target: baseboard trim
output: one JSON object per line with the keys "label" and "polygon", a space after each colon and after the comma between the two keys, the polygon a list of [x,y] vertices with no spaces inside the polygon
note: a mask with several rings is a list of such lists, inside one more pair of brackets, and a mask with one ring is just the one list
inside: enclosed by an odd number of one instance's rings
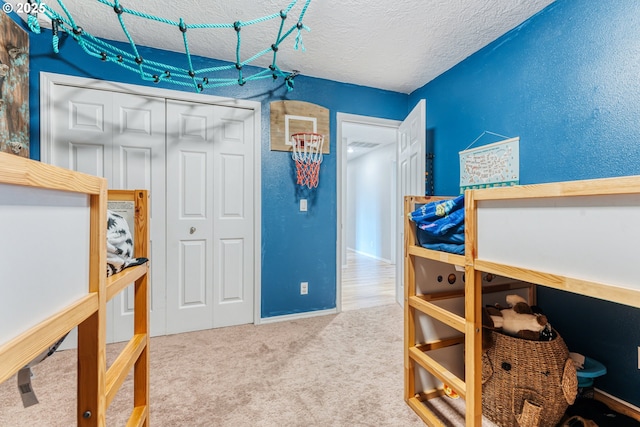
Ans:
{"label": "baseboard trim", "polygon": [[635,420],[640,421],[640,408],[633,405],[598,389],[594,389],[594,399],[595,399],[604,403],[610,408],[620,413],[635,419]]}
{"label": "baseboard trim", "polygon": [[394,264],[392,260],[384,258],[368,253],[353,249],[354,248],[347,248],[347,250],[363,256],[383,262],[390,264]]}
{"label": "baseboard trim", "polygon": [[261,318],[259,324],[264,324],[295,320],[328,315],[337,314],[337,310],[335,307],[334,309],[320,310],[285,315],[269,317],[265,318]]}

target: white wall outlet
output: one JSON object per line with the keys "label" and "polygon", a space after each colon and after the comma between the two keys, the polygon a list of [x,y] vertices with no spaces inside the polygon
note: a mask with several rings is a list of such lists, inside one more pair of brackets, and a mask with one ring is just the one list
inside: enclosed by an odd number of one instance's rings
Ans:
{"label": "white wall outlet", "polygon": [[638,369],[640,369],[640,346],[638,346]]}
{"label": "white wall outlet", "polygon": [[306,212],[307,210],[307,199],[300,199],[300,211],[302,212]]}
{"label": "white wall outlet", "polygon": [[301,282],[300,285],[300,294],[303,295],[307,295],[308,293],[308,282]]}

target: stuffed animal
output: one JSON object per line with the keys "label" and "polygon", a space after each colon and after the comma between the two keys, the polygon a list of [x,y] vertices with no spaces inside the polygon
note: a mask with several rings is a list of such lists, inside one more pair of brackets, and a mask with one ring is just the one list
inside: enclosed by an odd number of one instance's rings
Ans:
{"label": "stuffed animal", "polygon": [[[547,317],[542,314],[535,313],[527,303],[525,299],[518,295],[508,295],[506,298],[509,308],[495,307],[486,307],[483,311],[483,326],[488,329],[499,330],[506,334],[521,338],[533,340],[549,340],[548,333],[551,329]],[[490,341],[491,334],[483,334],[483,349],[485,350],[493,344]]]}

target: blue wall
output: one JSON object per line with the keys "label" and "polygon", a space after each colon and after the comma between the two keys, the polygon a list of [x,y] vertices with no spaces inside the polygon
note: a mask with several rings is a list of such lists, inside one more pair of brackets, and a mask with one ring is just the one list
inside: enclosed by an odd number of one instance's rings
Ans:
{"label": "blue wall", "polygon": [[[435,194],[458,194],[459,176],[458,152],[464,149],[485,130],[509,136],[520,136],[520,182],[525,184],[640,174],[640,2],[623,0],[601,2],[589,1],[559,0],[520,26],[410,95],[410,106],[422,98],[427,99],[427,120],[429,141],[435,152]],[[538,302],[572,350],[592,357],[608,366],[608,374],[596,381],[596,386],[640,407],[640,377],[637,348],[640,343],[640,310],[540,287]],[[485,136],[476,147],[501,138]],[[637,254],[621,254],[633,262],[638,259]],[[614,250],[614,248],[594,248],[594,250]]]}
{"label": "blue wall", "polygon": [[[340,112],[398,120],[405,117],[407,109],[407,95],[403,94],[302,76],[295,77],[295,90],[288,93],[282,78],[252,81],[243,86],[232,86],[205,90],[206,94],[258,101],[262,103],[262,273],[262,318],[334,308],[336,304],[336,137],[336,113]],[[325,156],[321,167],[319,188],[309,193],[300,190],[296,183],[290,153],[270,151],[270,102],[283,99],[307,101],[330,109],[331,154]],[[175,90],[176,86],[165,83],[156,84],[142,81],[137,74],[126,71],[116,65],[87,56],[71,38],[61,41],[59,55],[52,52],[50,30],[40,35],[30,34],[30,75],[31,157],[40,159],[39,132],[39,72],[43,71],[141,85],[161,87]],[[184,57],[171,52],[141,47],[139,52],[144,59],[173,63]],[[194,68],[217,65],[222,62],[195,57]],[[309,212],[299,212],[299,198],[309,198]],[[300,296],[300,281],[309,281],[309,295]]]}

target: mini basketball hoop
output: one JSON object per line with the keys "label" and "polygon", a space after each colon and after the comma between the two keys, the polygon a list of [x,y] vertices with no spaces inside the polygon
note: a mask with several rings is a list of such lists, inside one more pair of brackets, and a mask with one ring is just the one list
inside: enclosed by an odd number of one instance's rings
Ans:
{"label": "mini basketball hoop", "polygon": [[297,184],[311,188],[316,188],[319,183],[319,171],[323,156],[322,152],[324,140],[324,135],[315,133],[296,133],[291,136],[291,144],[293,148],[292,157],[296,164]]}

